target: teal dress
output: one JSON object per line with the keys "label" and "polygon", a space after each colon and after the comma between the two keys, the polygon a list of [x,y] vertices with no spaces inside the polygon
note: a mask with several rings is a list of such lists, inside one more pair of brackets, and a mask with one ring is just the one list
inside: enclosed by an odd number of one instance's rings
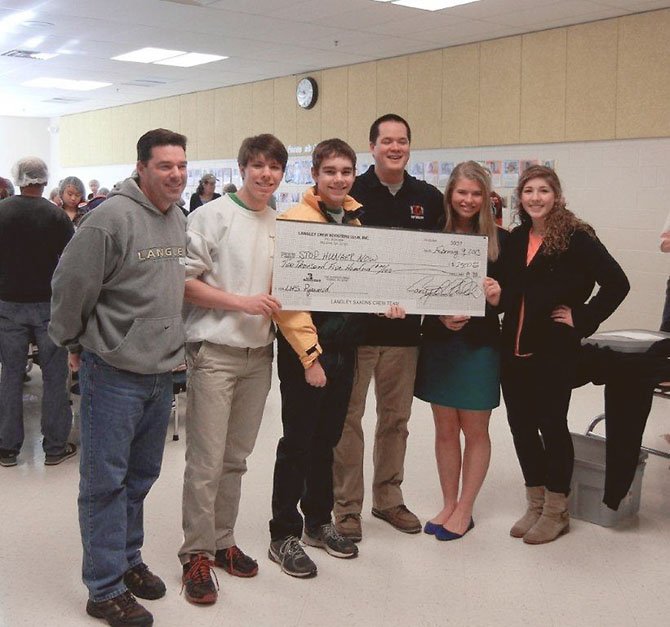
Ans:
{"label": "teal dress", "polygon": [[[451,331],[444,326],[437,316],[425,316],[421,329],[422,337],[415,381],[415,396],[425,401],[443,406],[469,410],[490,410],[500,405],[500,327],[498,311],[486,304],[485,316],[471,319],[460,331]],[[489,262],[486,275],[497,278],[497,262]],[[503,248],[508,232],[498,228],[499,249]]]}
{"label": "teal dress", "polygon": [[424,340],[421,344],[415,384],[415,396],[425,401],[443,406],[469,410],[491,410],[500,404],[500,363],[498,347],[490,345],[472,346],[461,332],[451,332],[451,337],[445,340]]}

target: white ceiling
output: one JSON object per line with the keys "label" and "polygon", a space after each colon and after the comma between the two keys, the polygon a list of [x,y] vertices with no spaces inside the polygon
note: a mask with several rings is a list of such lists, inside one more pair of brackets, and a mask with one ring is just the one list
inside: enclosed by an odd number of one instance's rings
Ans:
{"label": "white ceiling", "polygon": [[[23,24],[8,32],[0,32],[0,55],[15,48],[62,53],[55,58],[44,61],[0,56],[0,115],[47,117],[68,114],[356,63],[668,7],[670,0],[484,0],[436,12],[429,12],[367,0],[0,0],[0,21],[20,11],[34,10],[33,23]],[[230,58],[193,68],[184,68],[113,61],[112,57],[143,47],[155,47],[224,55]],[[113,85],[88,92],[23,87],[22,82],[43,76],[109,82]],[[54,98],[74,99],[74,102],[53,102]],[[44,38],[35,46],[33,38]],[[149,81],[148,86],[132,83]]]}

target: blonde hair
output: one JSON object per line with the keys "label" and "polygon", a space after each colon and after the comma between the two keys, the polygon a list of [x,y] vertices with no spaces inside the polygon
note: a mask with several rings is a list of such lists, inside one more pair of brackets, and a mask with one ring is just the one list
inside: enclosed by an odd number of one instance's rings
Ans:
{"label": "blonde hair", "polygon": [[491,208],[491,185],[490,174],[485,168],[475,161],[466,161],[458,164],[453,170],[447,184],[444,195],[444,208],[446,217],[445,232],[454,232],[455,212],[451,201],[455,187],[460,179],[467,179],[479,184],[483,197],[482,207],[473,220],[473,233],[488,236],[488,259],[493,262],[499,257],[499,251],[497,228]]}
{"label": "blonde hair", "polygon": [[517,187],[517,210],[522,224],[531,225],[533,221],[523,207],[521,199],[523,189],[529,181],[535,178],[540,178],[551,188],[555,196],[555,204],[546,217],[544,224],[545,230],[543,238],[544,250],[545,254],[552,254],[564,252],[568,247],[573,233],[578,230],[582,230],[592,237],[596,237],[594,229],[587,223],[579,218],[571,211],[567,209],[560,181],[554,170],[545,166],[535,165],[526,169],[520,176]]}

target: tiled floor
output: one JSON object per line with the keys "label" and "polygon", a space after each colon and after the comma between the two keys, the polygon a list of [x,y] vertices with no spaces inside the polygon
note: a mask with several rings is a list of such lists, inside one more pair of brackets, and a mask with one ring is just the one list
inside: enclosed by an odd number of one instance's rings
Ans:
{"label": "tiled floor", "polygon": [[[670,621],[670,461],[652,456],[646,465],[640,514],[615,529],[573,520],[570,533],[549,545],[531,547],[507,535],[510,525],[524,509],[524,492],[503,409],[495,410],[492,420],[493,460],[475,510],[476,528],[461,541],[441,543],[423,534],[408,537],[369,515],[369,501],[364,512],[364,537],[357,560],[338,560],[317,549],[309,550],[320,571],[314,580],[297,580],[284,575],[267,557],[273,457],[280,428],[278,384],[274,382],[257,446],[249,461],[236,533],[240,545],[259,560],[260,574],[249,581],[218,573],[221,586],[219,602],[213,607],[193,607],[180,594],[180,568],[175,554],[181,542],[181,488],[184,459],[184,439],[167,441],[162,475],[147,499],[145,561],[167,581],[168,593],[164,599],[147,603],[159,626],[252,625],[256,626],[425,625],[661,626]],[[78,471],[76,458],[55,467],[45,467],[39,441],[39,369],[25,387],[27,439],[17,468],[0,468],[0,492],[2,496],[0,566],[0,627],[95,625],[83,612],[87,594],[80,580],[81,553],[76,510]],[[433,427],[429,406],[415,400],[409,443],[404,490],[407,504],[424,520],[438,511],[439,495],[433,452]],[[572,431],[582,431],[602,406],[602,388],[587,387],[574,392],[570,420]],[[656,398],[644,442],[668,450],[662,435],[670,430],[670,402]],[[373,432],[374,411],[371,396],[365,418],[367,436]]]}

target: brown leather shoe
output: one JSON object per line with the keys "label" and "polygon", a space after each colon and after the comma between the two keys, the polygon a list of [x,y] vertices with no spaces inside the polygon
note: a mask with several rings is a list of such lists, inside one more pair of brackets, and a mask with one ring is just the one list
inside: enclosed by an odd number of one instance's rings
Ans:
{"label": "brown leather shoe", "polygon": [[387,522],[395,528],[400,531],[413,534],[418,533],[422,530],[422,525],[418,517],[409,510],[403,503],[397,506],[382,510],[375,508],[372,509],[372,515]]}
{"label": "brown leather shoe", "polygon": [[335,527],[338,533],[344,537],[354,542],[360,542],[362,539],[362,527],[360,514],[350,513],[336,517],[335,523]]}
{"label": "brown leather shoe", "polygon": [[86,613],[93,617],[105,619],[110,626],[114,627],[122,627],[126,626],[141,627],[148,627],[153,625],[153,615],[140,605],[129,591],[125,592],[110,599],[105,601],[97,602],[90,600],[86,604]]}
{"label": "brown leather shoe", "polygon": [[151,600],[162,598],[166,593],[166,587],[163,581],[156,575],[150,571],[147,565],[142,562],[125,572],[123,579],[126,586],[134,596],[144,599]]}

